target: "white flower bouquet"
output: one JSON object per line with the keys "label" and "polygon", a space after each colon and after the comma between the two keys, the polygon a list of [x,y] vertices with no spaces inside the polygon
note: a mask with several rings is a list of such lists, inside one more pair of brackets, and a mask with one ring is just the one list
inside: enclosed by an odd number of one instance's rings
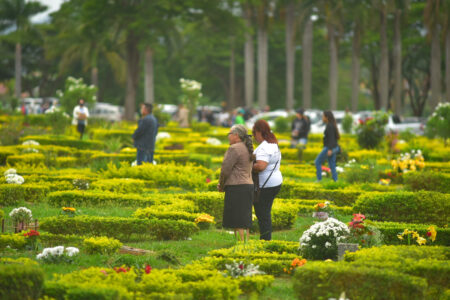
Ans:
{"label": "white flower bouquet", "polygon": [[257,265],[249,264],[245,264],[241,261],[238,263],[234,260],[232,264],[226,264],[225,266],[227,271],[229,272],[226,274],[234,278],[241,277],[241,276],[246,277],[257,275],[262,275],[266,274],[264,272],[259,270],[259,266]]}
{"label": "white flower bouquet", "polygon": [[307,230],[305,231],[300,239],[300,249],[304,257],[308,259],[335,259],[337,256],[337,243],[343,241],[350,233],[348,227],[345,223],[341,222],[334,218],[328,218],[326,221],[317,223],[313,225]]}
{"label": "white flower bouquet", "polygon": [[32,214],[31,210],[25,207],[20,207],[12,210],[9,214],[14,224],[15,223],[21,223],[19,222],[25,223],[29,223],[32,219]]}
{"label": "white flower bouquet", "polygon": [[15,174],[10,174],[5,176],[6,182],[9,184],[23,184],[25,180],[24,179],[22,176]]}
{"label": "white flower bouquet", "polygon": [[79,253],[79,249],[75,247],[69,247],[65,248],[64,246],[58,246],[56,247],[43,249],[42,253],[38,254],[36,258],[43,261],[43,262],[50,263],[54,263],[65,262],[70,263],[73,261],[73,257],[77,255]]}
{"label": "white flower bouquet", "polygon": [[222,143],[219,139],[215,138],[209,138],[206,140],[206,144],[211,145],[217,146],[222,144]]}

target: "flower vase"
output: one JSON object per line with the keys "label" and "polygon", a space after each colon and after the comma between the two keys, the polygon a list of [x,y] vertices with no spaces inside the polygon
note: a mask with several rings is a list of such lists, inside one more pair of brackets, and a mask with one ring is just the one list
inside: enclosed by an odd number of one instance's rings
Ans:
{"label": "flower vase", "polygon": [[327,212],[314,212],[312,216],[315,218],[320,219],[318,220],[324,221],[328,219],[328,217],[329,217]]}
{"label": "flower vase", "polygon": [[356,252],[359,248],[359,244],[357,243],[337,243],[338,251],[338,261],[343,260],[345,252]]}

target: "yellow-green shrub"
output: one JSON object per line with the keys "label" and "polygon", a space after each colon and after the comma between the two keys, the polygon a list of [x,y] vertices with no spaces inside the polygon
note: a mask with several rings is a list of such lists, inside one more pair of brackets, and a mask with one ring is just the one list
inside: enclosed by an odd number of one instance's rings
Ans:
{"label": "yellow-green shrub", "polygon": [[199,231],[195,223],[182,220],[177,221],[171,220],[145,219],[114,217],[76,216],[74,217],[48,217],[40,219],[41,229],[56,234],[73,234],[95,236],[105,236],[117,238],[121,240],[129,240],[133,235],[138,235],[147,236],[159,240],[184,239]]}
{"label": "yellow-green shrub", "polygon": [[24,164],[26,164],[37,165],[41,163],[45,160],[45,156],[43,154],[39,153],[28,153],[30,154],[12,155],[8,156],[6,162],[7,164],[11,166],[15,166],[19,164],[19,163]]}
{"label": "yellow-green shrub", "polygon": [[0,205],[14,205],[21,201],[32,202],[38,202],[42,201],[49,192],[49,187],[35,183],[25,183],[20,185],[16,184],[0,184]]}
{"label": "yellow-green shrub", "polygon": [[44,272],[39,267],[31,265],[24,266],[19,264],[0,264],[0,299],[37,299],[40,297],[44,282]]}
{"label": "yellow-green shrub", "polygon": [[426,280],[422,278],[401,273],[396,270],[374,268],[362,266],[353,266],[346,263],[310,262],[310,261],[296,270],[293,281],[294,283],[294,290],[299,298],[303,299],[336,298],[344,291],[349,299],[378,299],[380,295],[387,299],[424,299],[425,293],[427,286]]}
{"label": "yellow-green shrub", "polygon": [[14,249],[22,249],[24,248],[26,244],[26,240],[24,236],[20,234],[0,234],[0,249],[6,248],[8,246]]}
{"label": "yellow-green shrub", "polygon": [[66,136],[58,136],[40,135],[38,136],[25,136],[20,139],[21,142],[28,140],[33,140],[37,142],[42,145],[55,145],[71,147],[79,149],[103,149],[104,145],[103,141],[93,140],[81,140],[74,137]]}
{"label": "yellow-green shrub", "polygon": [[450,195],[441,193],[420,191],[418,192],[370,193],[365,193],[359,197],[354,206],[354,212],[358,213],[362,213],[372,220],[381,221],[388,221],[412,223],[434,224],[442,226],[448,224],[450,217]]}
{"label": "yellow-green shrub", "polygon": [[184,220],[192,222],[198,217],[199,213],[192,213],[181,211],[161,211],[157,208],[151,207],[146,208],[139,208],[133,213],[133,217],[144,219],[150,219],[154,218],[159,219]]}
{"label": "yellow-green shrub", "polygon": [[91,186],[92,189],[96,189],[120,193],[138,193],[142,192],[146,188],[152,188],[152,181],[146,181],[138,179],[124,178],[116,178],[114,179],[104,179],[98,180],[92,183]]}
{"label": "yellow-green shrub", "polygon": [[121,248],[123,244],[119,241],[113,238],[103,237],[90,237],[92,238],[87,238],[83,241],[84,249],[85,249],[87,253],[92,254],[96,253],[105,254],[112,254],[116,252]]}

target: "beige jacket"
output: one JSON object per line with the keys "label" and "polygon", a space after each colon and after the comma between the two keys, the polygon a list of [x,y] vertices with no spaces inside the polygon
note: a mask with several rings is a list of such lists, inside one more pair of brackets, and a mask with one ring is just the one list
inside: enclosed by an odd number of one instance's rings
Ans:
{"label": "beige jacket", "polygon": [[223,189],[228,185],[253,184],[251,173],[252,169],[252,161],[250,161],[250,155],[247,148],[243,142],[239,142],[230,146],[226,153],[222,164],[219,182],[220,188]]}

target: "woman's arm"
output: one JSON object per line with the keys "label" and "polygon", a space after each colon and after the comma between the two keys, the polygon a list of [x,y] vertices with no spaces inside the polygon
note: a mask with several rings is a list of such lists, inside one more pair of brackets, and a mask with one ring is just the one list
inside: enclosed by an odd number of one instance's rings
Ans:
{"label": "woman's arm", "polygon": [[236,152],[234,148],[229,148],[226,153],[222,164],[218,188],[219,191],[223,191],[225,187],[225,183],[228,178],[231,174],[233,167],[236,163],[238,158],[238,154]]}
{"label": "woman's arm", "polygon": [[260,160],[256,160],[253,166],[252,170],[255,172],[261,172],[267,168],[268,164],[268,162]]}

